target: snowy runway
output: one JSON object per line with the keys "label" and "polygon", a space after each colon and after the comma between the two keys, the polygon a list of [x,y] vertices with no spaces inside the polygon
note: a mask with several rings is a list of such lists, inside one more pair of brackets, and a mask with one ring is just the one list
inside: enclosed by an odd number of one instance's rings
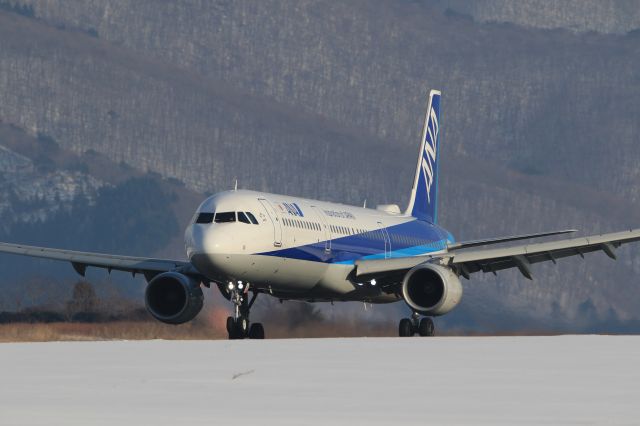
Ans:
{"label": "snowy runway", "polygon": [[116,424],[191,425],[214,425],[242,421],[244,425],[359,424],[638,424],[640,420],[640,337],[562,336],[558,337],[531,337],[325,339],[246,341],[164,341],[0,344],[0,425],[112,425]]}

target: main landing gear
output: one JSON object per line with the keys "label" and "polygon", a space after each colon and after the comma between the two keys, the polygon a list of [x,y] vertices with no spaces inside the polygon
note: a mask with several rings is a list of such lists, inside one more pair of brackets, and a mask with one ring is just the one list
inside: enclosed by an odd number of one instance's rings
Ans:
{"label": "main landing gear", "polygon": [[399,326],[399,337],[410,337],[416,334],[423,336],[435,336],[435,327],[432,319],[428,317],[425,317],[421,319],[418,313],[414,312],[411,318],[405,318],[400,321]]}
{"label": "main landing gear", "polygon": [[251,324],[249,320],[250,309],[258,296],[258,292],[254,291],[250,302],[248,299],[249,286],[243,286],[242,282],[238,282],[237,286],[230,283],[229,287],[230,299],[235,305],[234,315],[227,318],[226,326],[229,339],[232,340],[248,338],[253,339],[264,339],[265,335],[264,328],[261,323],[255,323]]}

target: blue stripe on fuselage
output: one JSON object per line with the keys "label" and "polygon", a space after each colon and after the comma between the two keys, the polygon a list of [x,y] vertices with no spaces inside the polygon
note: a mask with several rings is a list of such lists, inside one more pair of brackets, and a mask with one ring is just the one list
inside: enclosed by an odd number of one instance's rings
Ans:
{"label": "blue stripe on fuselage", "polygon": [[[357,234],[335,238],[331,240],[331,252],[325,252],[326,241],[262,253],[257,253],[261,255],[336,264],[352,264],[359,259],[382,259],[388,257],[405,257],[425,254],[445,249],[448,242],[453,242],[453,236],[439,226],[415,219],[408,222],[368,232],[363,234]],[[389,234],[390,244],[390,250],[386,254],[383,229]]]}

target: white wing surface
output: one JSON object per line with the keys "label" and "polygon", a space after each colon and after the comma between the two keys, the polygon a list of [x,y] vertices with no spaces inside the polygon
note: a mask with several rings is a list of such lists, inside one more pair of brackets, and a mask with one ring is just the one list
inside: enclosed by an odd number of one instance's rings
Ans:
{"label": "white wing surface", "polygon": [[6,243],[0,243],[0,252],[70,262],[74,268],[80,275],[84,276],[87,267],[96,267],[110,270],[126,271],[134,275],[140,273],[151,278],[159,273],[170,271],[179,271],[186,274],[199,274],[189,262],[183,261],[126,256],[48,248]]}
{"label": "white wing surface", "polygon": [[532,279],[530,264],[550,261],[556,263],[557,259],[573,256],[583,256],[587,253],[601,251],[615,260],[615,249],[626,243],[640,241],[640,228],[636,230],[549,242],[494,249],[471,249],[421,256],[372,260],[362,260],[356,261],[356,267],[355,276],[365,279],[372,277],[396,276],[424,262],[438,262],[451,267],[461,275],[468,279],[470,274],[478,272],[495,272],[511,268],[518,268],[525,277]]}

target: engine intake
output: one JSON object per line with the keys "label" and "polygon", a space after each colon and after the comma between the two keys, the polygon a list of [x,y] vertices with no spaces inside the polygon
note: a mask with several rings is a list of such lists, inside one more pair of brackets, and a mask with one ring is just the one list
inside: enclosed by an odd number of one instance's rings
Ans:
{"label": "engine intake", "polygon": [[168,324],[181,324],[190,321],[195,318],[202,308],[204,296],[199,283],[194,279],[185,275],[175,272],[165,272],[153,278],[148,284],[145,293],[145,302],[147,310],[155,319]]}
{"label": "engine intake", "polygon": [[437,265],[425,263],[417,266],[410,270],[405,276],[402,287],[402,292],[405,302],[415,311],[423,315],[434,316],[444,315],[456,307],[461,300],[463,291],[461,283],[458,277],[451,269]]}

